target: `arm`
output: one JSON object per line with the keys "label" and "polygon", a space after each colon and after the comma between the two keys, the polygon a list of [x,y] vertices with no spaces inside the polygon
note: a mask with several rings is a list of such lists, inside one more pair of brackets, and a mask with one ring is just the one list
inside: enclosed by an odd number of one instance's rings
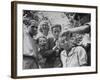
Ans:
{"label": "arm", "polygon": [[90,31],[90,24],[86,24],[82,26],[69,29],[67,30],[73,33],[81,33],[81,34],[85,33],[89,33]]}
{"label": "arm", "polygon": [[41,52],[43,53],[43,55],[42,53],[43,57],[47,57],[55,53],[55,51],[53,50],[46,50]]}
{"label": "arm", "polygon": [[78,55],[77,56],[79,63],[80,66],[86,66],[87,64],[87,55],[85,49],[80,46],[80,47],[77,48],[78,52],[77,51]]}

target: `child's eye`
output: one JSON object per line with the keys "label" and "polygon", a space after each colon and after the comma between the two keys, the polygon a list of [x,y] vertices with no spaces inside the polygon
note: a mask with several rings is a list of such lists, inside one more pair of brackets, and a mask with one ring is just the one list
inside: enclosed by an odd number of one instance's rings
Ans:
{"label": "child's eye", "polygon": [[62,40],[61,43],[64,43],[66,41]]}

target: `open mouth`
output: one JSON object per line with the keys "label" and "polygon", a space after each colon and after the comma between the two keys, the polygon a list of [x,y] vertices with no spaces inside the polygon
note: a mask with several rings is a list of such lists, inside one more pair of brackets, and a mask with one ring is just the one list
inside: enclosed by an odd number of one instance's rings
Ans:
{"label": "open mouth", "polygon": [[44,47],[47,45],[43,44],[40,46]]}

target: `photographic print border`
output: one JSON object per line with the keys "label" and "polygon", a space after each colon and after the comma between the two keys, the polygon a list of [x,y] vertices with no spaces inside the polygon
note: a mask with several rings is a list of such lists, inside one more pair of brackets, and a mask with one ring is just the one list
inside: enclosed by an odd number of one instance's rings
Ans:
{"label": "photographic print border", "polygon": [[[35,2],[31,2],[17,1],[12,1],[11,4],[11,77],[14,78],[25,78],[40,77],[45,77],[56,76],[60,76],[73,75],[88,74],[92,74],[97,73],[98,69],[97,71],[98,67],[97,69],[98,64],[97,66],[98,61],[97,60],[98,60],[97,57],[97,52],[98,46],[97,48],[98,40],[97,42],[98,38],[98,34],[97,30],[99,29],[97,29],[98,19],[97,20],[98,13],[97,15],[98,11],[97,6],[80,5],[66,4],[51,3],[45,3]],[[21,4],[34,5],[41,5],[52,6],[67,7],[75,7],[79,8],[77,7],[82,8],[87,8],[96,9],[96,47],[95,45],[96,50],[96,66],[95,64],[96,68],[96,71],[92,72],[88,72],[76,73],[69,73],[57,74],[43,75],[39,75],[25,76],[17,76],[17,4]]]}

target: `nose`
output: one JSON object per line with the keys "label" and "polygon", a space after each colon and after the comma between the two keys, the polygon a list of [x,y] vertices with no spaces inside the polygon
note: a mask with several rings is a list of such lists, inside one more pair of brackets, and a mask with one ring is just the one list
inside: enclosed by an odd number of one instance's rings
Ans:
{"label": "nose", "polygon": [[58,32],[54,33],[57,35],[58,35]]}
{"label": "nose", "polygon": [[64,41],[66,42],[64,43],[68,45],[69,42],[68,41]]}
{"label": "nose", "polygon": [[35,26],[34,30],[37,31],[37,28]]}

